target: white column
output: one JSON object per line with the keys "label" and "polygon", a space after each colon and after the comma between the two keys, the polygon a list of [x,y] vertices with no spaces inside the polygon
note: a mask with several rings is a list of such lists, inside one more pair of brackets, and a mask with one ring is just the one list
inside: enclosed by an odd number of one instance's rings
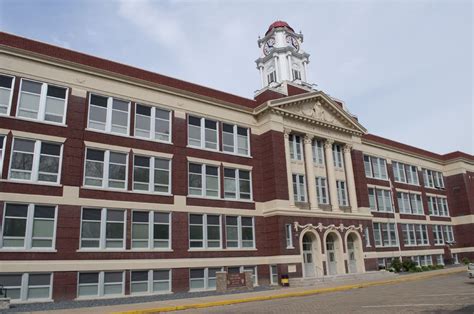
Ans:
{"label": "white column", "polygon": [[337,188],[336,183],[334,163],[332,151],[333,140],[327,139],[324,145],[325,149],[325,156],[327,173],[327,177],[331,206],[333,211],[340,211],[339,207],[337,193]]}
{"label": "white column", "polygon": [[305,61],[303,61],[303,70],[304,68],[303,75],[303,81],[308,82],[307,77],[307,62]]}
{"label": "white column", "polygon": [[289,53],[287,54],[288,70],[288,77],[289,81],[293,81],[294,80],[292,71],[291,58],[291,54]]}
{"label": "white column", "polygon": [[284,129],[285,154],[286,162],[287,173],[288,189],[289,200],[290,206],[295,206],[294,197],[293,187],[292,176],[291,162],[289,136],[291,132],[292,131],[288,129]]}
{"label": "white column", "polygon": [[356,212],[358,211],[358,207],[356,193],[354,175],[351,156],[351,149],[352,149],[351,145],[346,144],[344,147],[344,161],[347,186],[348,186],[349,201],[350,203],[352,212]]}
{"label": "white column", "polygon": [[259,66],[260,76],[261,74],[261,80],[262,88],[266,87],[265,86],[265,83],[263,70],[263,66]]}
{"label": "white column", "polygon": [[312,209],[317,209],[318,207],[316,192],[316,187],[313,160],[313,155],[312,142],[313,136],[307,134],[304,139],[305,167],[306,165],[306,180],[308,187],[308,191],[310,207]]}
{"label": "white column", "polygon": [[280,70],[279,57],[280,56],[276,55],[274,57],[275,70],[276,74],[276,83],[282,82],[281,81],[281,75]]}

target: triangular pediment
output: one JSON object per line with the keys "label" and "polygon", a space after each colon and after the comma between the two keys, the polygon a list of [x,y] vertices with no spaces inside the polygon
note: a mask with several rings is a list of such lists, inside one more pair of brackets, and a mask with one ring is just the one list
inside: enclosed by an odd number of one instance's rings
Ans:
{"label": "triangular pediment", "polygon": [[343,106],[321,91],[308,93],[302,94],[272,101],[268,104],[269,108],[276,113],[292,118],[305,121],[305,122],[334,128],[347,133],[363,134],[367,132],[365,128],[348,112],[341,107]]}

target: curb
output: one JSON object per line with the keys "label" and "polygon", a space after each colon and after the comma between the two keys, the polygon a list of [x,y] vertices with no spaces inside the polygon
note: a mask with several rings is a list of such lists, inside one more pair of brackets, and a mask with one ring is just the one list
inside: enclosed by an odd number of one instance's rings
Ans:
{"label": "curb", "polygon": [[176,311],[183,310],[204,308],[252,302],[278,299],[294,297],[297,297],[335,292],[344,291],[375,286],[399,283],[413,281],[435,277],[457,273],[464,272],[465,268],[461,268],[445,272],[430,274],[424,274],[416,275],[405,278],[400,278],[381,281],[368,282],[359,284],[346,285],[328,288],[324,288],[295,292],[283,293],[274,295],[250,297],[240,299],[216,301],[184,305],[161,307],[140,310],[136,310],[120,312],[115,312],[115,314],[136,314],[155,313]]}

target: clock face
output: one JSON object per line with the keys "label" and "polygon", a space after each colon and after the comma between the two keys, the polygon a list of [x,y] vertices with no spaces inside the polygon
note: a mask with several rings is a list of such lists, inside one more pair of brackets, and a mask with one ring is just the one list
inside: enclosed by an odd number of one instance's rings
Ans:
{"label": "clock face", "polygon": [[290,45],[294,47],[298,52],[299,49],[299,44],[298,40],[294,37],[289,35],[286,38],[286,42]]}
{"label": "clock face", "polygon": [[272,37],[271,36],[265,43],[263,47],[263,51],[265,55],[268,55],[272,48],[274,47],[275,43],[275,39]]}

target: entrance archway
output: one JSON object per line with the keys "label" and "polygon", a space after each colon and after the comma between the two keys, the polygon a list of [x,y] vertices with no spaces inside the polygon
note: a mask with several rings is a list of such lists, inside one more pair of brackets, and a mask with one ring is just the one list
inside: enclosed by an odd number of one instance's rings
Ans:
{"label": "entrance archway", "polygon": [[365,270],[363,257],[362,246],[362,242],[361,238],[358,233],[353,232],[349,232],[346,236],[348,268],[349,273],[357,273],[364,272]]}
{"label": "entrance archway", "polygon": [[321,254],[320,239],[316,232],[311,231],[307,231],[301,233],[300,239],[301,247],[300,247],[302,255],[303,263],[302,262],[303,277],[308,278],[319,277],[323,275],[322,268],[322,261]]}
{"label": "entrance archway", "polygon": [[325,238],[326,248],[327,275],[331,275],[344,274],[345,272],[345,268],[343,255],[342,244],[342,240],[339,234],[333,231],[328,233],[327,233]]}

